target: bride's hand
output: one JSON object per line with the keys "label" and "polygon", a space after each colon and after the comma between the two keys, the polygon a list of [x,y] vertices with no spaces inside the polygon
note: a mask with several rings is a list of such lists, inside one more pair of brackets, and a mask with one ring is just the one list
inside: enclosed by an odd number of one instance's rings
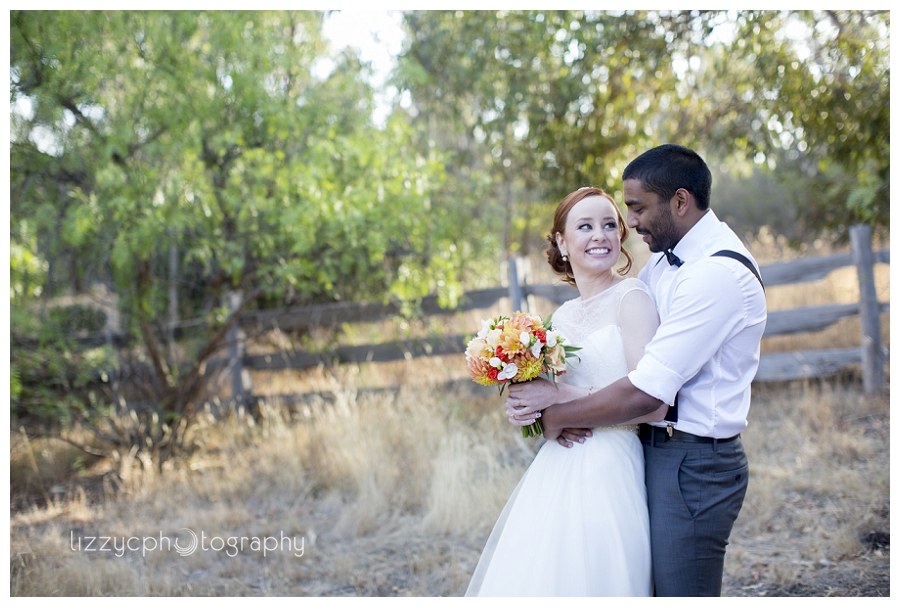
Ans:
{"label": "bride's hand", "polygon": [[507,414],[512,425],[525,426],[532,424],[540,415],[540,411],[558,402],[562,402],[560,391],[548,379],[538,378],[531,381],[509,385],[506,404]]}
{"label": "bride's hand", "polygon": [[592,430],[587,428],[552,428],[545,425],[543,433],[543,437],[549,441],[557,441],[562,447],[570,448],[576,443],[583,444],[586,439],[592,437]]}
{"label": "bride's hand", "polygon": [[[567,428],[556,431],[552,439],[554,439],[562,446],[568,448],[572,447],[576,443],[583,444],[587,438],[592,437],[592,430],[585,428]],[[551,439],[546,432],[544,434],[546,438]]]}

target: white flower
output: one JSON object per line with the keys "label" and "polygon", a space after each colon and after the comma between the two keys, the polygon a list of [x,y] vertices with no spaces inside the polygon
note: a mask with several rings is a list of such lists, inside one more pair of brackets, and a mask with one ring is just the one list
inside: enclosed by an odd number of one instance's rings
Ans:
{"label": "white flower", "polygon": [[535,344],[531,348],[531,353],[534,358],[538,358],[544,345],[540,340],[536,340]]}
{"label": "white flower", "polygon": [[490,319],[482,320],[482,329],[478,332],[477,337],[482,339],[486,337],[488,333],[491,329],[491,325],[492,321]]}
{"label": "white flower", "polygon": [[546,344],[548,348],[551,348],[563,341],[558,331],[551,330],[547,332],[547,340]]}
{"label": "white flower", "polygon": [[531,335],[528,331],[524,331],[520,333],[520,341],[524,346],[528,347],[530,344],[531,339]]}
{"label": "white flower", "polygon": [[492,367],[497,368],[499,369],[503,367],[503,362],[497,357],[494,357],[490,358],[489,363]]}
{"label": "white flower", "polygon": [[502,380],[511,379],[517,374],[518,370],[517,366],[513,363],[508,363],[498,375],[498,380]]}
{"label": "white flower", "polygon": [[495,349],[499,346],[500,342],[500,338],[502,334],[502,330],[498,328],[489,331],[486,337],[488,343],[491,347]]}

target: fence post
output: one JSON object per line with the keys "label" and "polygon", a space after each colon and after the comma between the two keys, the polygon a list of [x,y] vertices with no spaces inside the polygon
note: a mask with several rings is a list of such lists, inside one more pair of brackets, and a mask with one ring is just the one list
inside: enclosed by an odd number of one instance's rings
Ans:
{"label": "fence post", "polygon": [[509,259],[508,266],[509,298],[510,298],[511,312],[522,311],[523,297],[523,290],[519,280],[518,269],[518,264],[519,258],[514,257]]}
{"label": "fence post", "polygon": [[874,261],[871,242],[871,231],[868,225],[853,225],[850,229],[853,258],[857,271],[860,295],[860,308],[861,346],[864,393],[871,394],[882,392],[885,384],[884,357],[881,340],[880,309],[875,288],[874,273]]}
{"label": "fence post", "polygon": [[[231,370],[231,384],[235,410],[247,402],[250,389],[250,385],[245,385],[243,359],[245,347],[245,335],[239,323],[235,323],[229,331],[226,337],[228,349],[229,366]],[[238,309],[242,302],[241,292],[229,291],[227,295],[227,304],[230,314]]]}
{"label": "fence post", "polygon": [[175,365],[177,360],[176,337],[176,328],[179,320],[178,311],[178,295],[177,284],[178,262],[178,252],[176,244],[171,244],[169,252],[169,324],[168,330],[169,350],[170,365]]}

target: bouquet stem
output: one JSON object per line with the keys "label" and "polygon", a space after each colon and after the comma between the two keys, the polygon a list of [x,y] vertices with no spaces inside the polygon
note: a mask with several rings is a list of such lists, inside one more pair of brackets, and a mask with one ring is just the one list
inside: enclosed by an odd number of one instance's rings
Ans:
{"label": "bouquet stem", "polygon": [[528,438],[540,436],[543,434],[543,425],[540,419],[536,419],[534,423],[528,426],[523,426],[521,430],[523,438]]}

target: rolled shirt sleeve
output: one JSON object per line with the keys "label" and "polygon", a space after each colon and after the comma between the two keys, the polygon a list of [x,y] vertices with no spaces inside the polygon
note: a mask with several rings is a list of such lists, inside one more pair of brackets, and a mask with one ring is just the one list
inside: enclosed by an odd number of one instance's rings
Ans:
{"label": "rolled shirt sleeve", "polygon": [[646,352],[639,362],[635,370],[627,375],[634,386],[651,396],[660,400],[670,406],[674,404],[675,396],[680,388],[687,381],[682,376],[668,368],[661,362],[657,360]]}

